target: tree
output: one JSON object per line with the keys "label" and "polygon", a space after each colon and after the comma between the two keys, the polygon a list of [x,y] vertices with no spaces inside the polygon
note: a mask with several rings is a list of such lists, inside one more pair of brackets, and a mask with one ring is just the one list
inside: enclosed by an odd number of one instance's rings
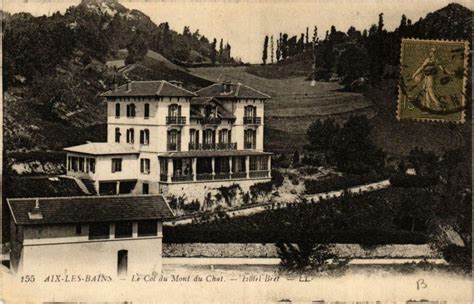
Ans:
{"label": "tree", "polygon": [[270,55],[271,53],[270,59],[271,57],[271,64],[275,63],[274,62],[274,41],[273,36],[272,34],[270,41],[270,47],[271,45],[270,49],[271,51]]}
{"label": "tree", "polygon": [[148,48],[147,44],[145,40],[140,33],[136,33],[134,37],[127,47],[128,53],[128,55],[126,59],[125,58],[125,63],[128,64],[134,63],[143,59],[146,54],[148,50]]}
{"label": "tree", "polygon": [[298,53],[300,53],[304,51],[304,42],[305,36],[302,32],[299,41],[298,39],[297,47]]}
{"label": "tree", "polygon": [[276,53],[276,58],[277,62],[279,62],[281,58],[280,40],[280,39],[277,40]]}
{"label": "tree", "polygon": [[223,64],[224,60],[223,59],[224,49],[223,44],[223,40],[221,37],[219,48],[219,60],[220,64]]}
{"label": "tree", "polygon": [[325,120],[317,120],[311,124],[307,130],[306,135],[307,139],[309,143],[306,147],[307,151],[318,153],[323,153],[329,163],[333,163],[334,146],[334,142],[335,136],[340,132],[340,127],[335,123],[334,119],[329,118]]}
{"label": "tree", "polygon": [[363,116],[354,116],[348,120],[337,134],[334,140],[334,156],[338,170],[358,174],[368,172],[372,170],[379,171],[384,168],[385,162],[385,154],[382,149],[376,147],[371,139],[371,135],[372,127],[367,117]]}
{"label": "tree", "polygon": [[212,44],[211,45],[211,51],[210,58],[213,65],[216,63],[217,57],[217,52],[216,47],[217,41],[214,37]]}
{"label": "tree", "polygon": [[285,32],[282,36],[281,44],[280,44],[282,59],[284,59],[288,58],[289,54],[288,41],[288,36]]}
{"label": "tree", "polygon": [[306,27],[305,43],[307,46],[309,43],[309,29],[310,28]]}
{"label": "tree", "polygon": [[342,54],[341,54],[337,63],[337,71],[338,75],[343,77],[345,83],[350,84],[356,79],[360,77],[365,76],[368,72],[368,68],[369,59],[365,48],[355,45],[349,45]]}
{"label": "tree", "polygon": [[385,14],[381,13],[379,15],[379,19],[377,29],[380,34],[383,30],[384,24],[383,15]]}
{"label": "tree", "polygon": [[264,41],[263,50],[262,59],[263,65],[265,65],[267,60],[268,54],[268,35],[266,35]]}

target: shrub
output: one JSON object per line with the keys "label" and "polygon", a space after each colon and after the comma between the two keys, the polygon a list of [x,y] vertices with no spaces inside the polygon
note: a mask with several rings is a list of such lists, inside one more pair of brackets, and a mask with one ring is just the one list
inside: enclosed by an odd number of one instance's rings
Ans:
{"label": "shrub", "polygon": [[284,180],[284,176],[280,173],[280,171],[273,169],[271,173],[272,177],[272,179],[271,180],[276,189],[283,185]]}
{"label": "shrub", "polygon": [[371,173],[363,175],[351,174],[346,174],[342,176],[336,175],[331,176],[327,178],[320,180],[305,180],[305,192],[308,194],[313,194],[326,192],[336,190],[344,189],[359,185],[375,182],[382,180],[385,176],[381,174]]}
{"label": "shrub", "polygon": [[438,180],[436,177],[427,177],[415,175],[399,174],[395,174],[390,178],[390,182],[393,186],[400,187],[416,187],[423,188],[431,186],[437,184]]}
{"label": "shrub", "polygon": [[199,201],[195,200],[192,201],[192,202],[188,204],[184,204],[182,207],[184,211],[191,212],[196,212],[200,210],[200,205]]}

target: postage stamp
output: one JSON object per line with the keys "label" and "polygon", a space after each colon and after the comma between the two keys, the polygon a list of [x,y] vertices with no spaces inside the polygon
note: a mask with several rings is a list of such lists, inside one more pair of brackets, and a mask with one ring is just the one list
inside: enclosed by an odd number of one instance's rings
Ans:
{"label": "postage stamp", "polygon": [[461,41],[402,39],[401,49],[399,91],[397,119],[412,119],[424,121],[431,121],[463,123],[466,105],[466,92],[469,46],[468,42]]}

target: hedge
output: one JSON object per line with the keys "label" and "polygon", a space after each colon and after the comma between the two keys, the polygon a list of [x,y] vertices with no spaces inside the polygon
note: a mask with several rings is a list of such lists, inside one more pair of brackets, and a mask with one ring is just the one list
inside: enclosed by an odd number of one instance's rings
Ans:
{"label": "hedge", "polygon": [[345,174],[342,176],[334,175],[324,179],[318,180],[305,180],[305,192],[308,194],[314,194],[337,190],[346,189],[355,186],[376,182],[381,180],[385,178],[385,176],[380,174],[367,174],[363,175],[349,174]]}

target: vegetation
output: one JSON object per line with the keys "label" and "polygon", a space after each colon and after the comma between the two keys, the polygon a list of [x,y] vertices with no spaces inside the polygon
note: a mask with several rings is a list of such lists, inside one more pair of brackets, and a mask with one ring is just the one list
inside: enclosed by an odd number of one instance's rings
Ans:
{"label": "vegetation", "polygon": [[423,225],[416,225],[412,233],[410,223],[406,223],[401,220],[405,215],[400,198],[407,189],[388,189],[353,197],[349,196],[324,201],[317,204],[307,203],[291,205],[284,209],[276,209],[246,217],[231,218],[207,223],[170,227],[164,227],[164,242],[183,243],[189,242],[220,243],[295,243],[306,242],[308,238],[315,242],[348,243],[358,243],[366,245],[388,244],[392,243],[399,244],[410,243],[419,244],[428,242],[428,232]]}
{"label": "vegetation", "polygon": [[330,165],[335,165],[339,171],[355,173],[365,173],[371,171],[380,172],[384,167],[385,153],[374,145],[370,136],[373,128],[367,118],[363,116],[352,117],[340,128],[331,118],[324,121],[317,120],[308,128],[307,135],[309,143],[306,149],[310,152],[323,153],[325,157],[325,161]]}
{"label": "vegetation", "polygon": [[337,190],[346,189],[354,186],[367,184],[379,181],[385,178],[385,175],[379,174],[374,173],[372,174],[359,175],[355,174],[333,175],[323,179],[315,180],[305,180],[305,193],[310,194],[314,194],[327,192]]}

